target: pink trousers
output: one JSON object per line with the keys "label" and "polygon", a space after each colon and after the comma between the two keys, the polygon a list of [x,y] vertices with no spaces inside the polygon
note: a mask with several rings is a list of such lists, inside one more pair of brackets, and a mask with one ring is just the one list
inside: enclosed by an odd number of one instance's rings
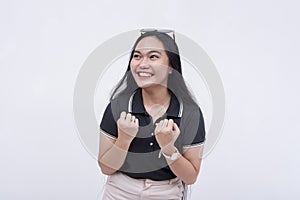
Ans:
{"label": "pink trousers", "polygon": [[184,188],[183,187],[182,181],[178,178],[173,179],[164,181],[155,181],[148,179],[135,179],[128,176],[122,173],[118,172],[108,177],[104,190],[103,197],[102,195],[102,200],[181,200],[183,195]]}

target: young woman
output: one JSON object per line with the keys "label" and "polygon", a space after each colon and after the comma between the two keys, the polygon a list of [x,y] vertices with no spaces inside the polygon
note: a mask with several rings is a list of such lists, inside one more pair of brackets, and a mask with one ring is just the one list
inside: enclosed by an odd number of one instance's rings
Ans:
{"label": "young woman", "polygon": [[181,63],[178,48],[173,34],[173,38],[164,31],[154,30],[142,30],[141,35],[134,44],[127,71],[114,90],[109,103],[104,113],[100,126],[101,130],[98,161],[102,173],[109,176],[104,189],[103,200],[123,200],[147,199],[152,200],[183,199],[186,193],[185,186],[195,182],[199,173],[205,137],[205,131],[202,113],[199,107],[192,97],[186,86],[182,74]]}

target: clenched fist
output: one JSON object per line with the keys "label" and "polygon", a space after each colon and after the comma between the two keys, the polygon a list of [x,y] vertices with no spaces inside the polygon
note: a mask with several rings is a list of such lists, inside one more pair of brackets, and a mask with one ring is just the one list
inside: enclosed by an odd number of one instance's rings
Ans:
{"label": "clenched fist", "polygon": [[139,126],[139,122],[137,118],[133,115],[129,114],[131,113],[122,112],[120,115],[120,117],[117,121],[118,129],[118,138],[123,141],[127,142],[131,142],[136,135],[138,131]]}
{"label": "clenched fist", "polygon": [[156,126],[155,131],[155,136],[158,143],[161,149],[162,149],[168,146],[174,146],[174,144],[180,133],[180,130],[176,123],[171,119],[170,120],[166,119],[163,119],[165,120],[161,120]]}

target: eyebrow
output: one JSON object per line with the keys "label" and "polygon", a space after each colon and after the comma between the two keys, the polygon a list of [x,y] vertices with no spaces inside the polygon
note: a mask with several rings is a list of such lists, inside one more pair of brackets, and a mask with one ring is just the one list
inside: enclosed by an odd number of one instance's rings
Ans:
{"label": "eyebrow", "polygon": [[[160,51],[156,50],[151,50],[145,54],[157,53],[161,55],[162,53]],[[134,53],[137,53],[142,54],[139,50],[134,50]]]}

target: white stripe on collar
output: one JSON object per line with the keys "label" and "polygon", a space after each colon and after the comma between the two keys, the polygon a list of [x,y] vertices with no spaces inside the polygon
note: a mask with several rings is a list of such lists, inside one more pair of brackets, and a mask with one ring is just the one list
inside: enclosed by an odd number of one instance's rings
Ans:
{"label": "white stripe on collar", "polygon": [[[182,102],[182,99],[180,97],[178,101],[179,101],[180,104],[180,109],[179,109],[178,117],[182,117],[182,113],[183,113],[183,102]],[[178,98],[177,98],[178,99]]]}
{"label": "white stripe on collar", "polygon": [[132,110],[132,103],[134,95],[137,91],[136,89],[134,92],[130,97],[128,104],[128,112],[130,112],[131,114]]}

